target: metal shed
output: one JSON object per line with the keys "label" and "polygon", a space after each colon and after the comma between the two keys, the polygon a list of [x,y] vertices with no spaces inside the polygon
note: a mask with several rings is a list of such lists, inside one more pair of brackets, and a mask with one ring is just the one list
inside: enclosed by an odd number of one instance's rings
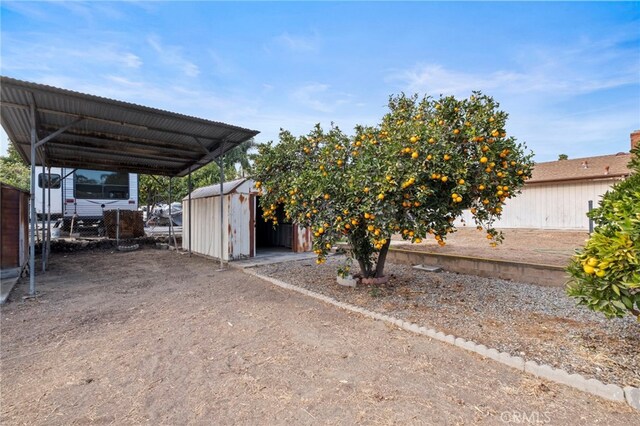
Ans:
{"label": "metal shed", "polygon": [[[221,246],[223,251],[221,258],[225,261],[254,257],[262,252],[284,251],[303,252],[312,250],[311,233],[309,229],[284,221],[284,213],[280,211],[279,225],[274,227],[262,219],[262,211],[258,202],[258,192],[252,179],[245,178],[223,183],[222,198],[219,184],[196,189],[190,194],[191,202],[191,210],[189,206],[189,195],[183,199],[183,246],[198,254],[219,259]],[[223,245],[218,244],[220,230],[224,230],[222,235]],[[221,199],[223,203],[222,223],[221,224],[220,205]],[[184,233],[189,228],[190,232]]]}

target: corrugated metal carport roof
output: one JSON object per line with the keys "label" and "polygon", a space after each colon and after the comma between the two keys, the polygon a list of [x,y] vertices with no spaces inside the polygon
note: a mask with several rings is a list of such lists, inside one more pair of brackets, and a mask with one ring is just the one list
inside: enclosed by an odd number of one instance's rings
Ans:
{"label": "corrugated metal carport roof", "polygon": [[6,77],[0,75],[1,101],[0,107],[2,125],[23,159],[30,164],[31,124],[31,109],[33,104],[35,111],[36,140],[40,141],[55,133],[51,139],[40,145],[36,155],[35,164],[56,167],[80,168],[172,176],[183,176],[203,166],[239,144],[252,138],[260,132],[235,126],[134,104]]}

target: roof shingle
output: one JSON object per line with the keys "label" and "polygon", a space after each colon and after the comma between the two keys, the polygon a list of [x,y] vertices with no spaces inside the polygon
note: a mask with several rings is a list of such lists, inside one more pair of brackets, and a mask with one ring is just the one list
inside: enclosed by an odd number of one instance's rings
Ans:
{"label": "roof shingle", "polygon": [[626,176],[631,172],[627,166],[631,158],[631,153],[619,153],[617,154],[555,161],[548,162],[536,163],[532,172],[532,178],[527,181],[527,183],[537,183],[555,181],[598,179]]}

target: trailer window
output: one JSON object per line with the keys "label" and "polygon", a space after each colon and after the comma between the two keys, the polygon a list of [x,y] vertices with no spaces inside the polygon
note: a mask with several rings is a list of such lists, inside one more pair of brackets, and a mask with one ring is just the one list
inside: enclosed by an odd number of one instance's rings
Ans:
{"label": "trailer window", "polygon": [[38,188],[44,188],[59,189],[61,185],[61,176],[58,174],[40,173],[38,176]]}
{"label": "trailer window", "polygon": [[129,199],[129,174],[116,172],[104,171],[86,170],[78,169],[75,173],[75,197],[78,199]]}

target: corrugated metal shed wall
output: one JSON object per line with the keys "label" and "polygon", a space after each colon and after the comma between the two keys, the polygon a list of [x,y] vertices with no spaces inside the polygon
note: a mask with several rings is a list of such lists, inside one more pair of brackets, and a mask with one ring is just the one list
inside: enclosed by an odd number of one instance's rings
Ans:
{"label": "corrugated metal shed wall", "polygon": [[[220,259],[220,197],[209,197],[191,200],[193,212],[189,213],[189,202],[183,201],[183,239],[182,246],[186,248],[189,246],[189,236],[187,231],[189,227],[189,222],[192,218],[191,231],[191,248],[193,252],[207,256]],[[224,202],[223,229],[227,230],[229,225],[229,210],[231,195],[226,195]],[[229,243],[228,232],[223,233],[223,247],[228,247]],[[229,261],[229,251],[225,250],[223,254],[223,260]]]}
{"label": "corrugated metal shed wall", "polygon": [[[616,180],[594,180],[526,185],[521,194],[512,199],[507,200],[501,220],[494,225],[499,228],[523,228],[577,230],[589,230],[589,221],[586,215],[589,200],[593,200],[594,208],[598,205],[602,195],[609,190]],[[475,225],[469,212],[465,211],[463,217],[469,227]],[[461,226],[459,219],[455,226]]]}

